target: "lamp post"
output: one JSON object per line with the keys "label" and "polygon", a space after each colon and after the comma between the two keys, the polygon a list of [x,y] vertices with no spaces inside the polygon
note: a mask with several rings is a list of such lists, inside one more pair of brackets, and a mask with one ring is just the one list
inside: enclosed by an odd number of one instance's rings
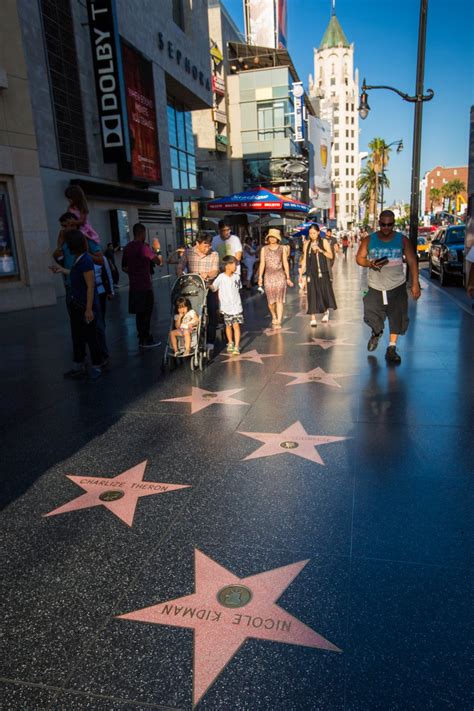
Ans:
{"label": "lamp post", "polygon": [[433,89],[428,89],[426,95],[423,94],[426,36],[426,31],[428,4],[428,0],[420,0],[420,7],[416,84],[416,92],[413,97],[393,87],[385,85],[366,85],[364,78],[359,108],[358,109],[361,119],[365,119],[370,111],[367,96],[367,90],[384,89],[395,92],[405,101],[415,103],[412,163],[410,210],[410,221],[409,238],[416,255],[416,250],[418,230],[419,192],[421,145],[423,103],[432,99],[434,95]]}
{"label": "lamp post", "polygon": [[382,151],[382,169],[381,192],[381,206],[380,210],[383,211],[384,203],[384,189],[385,167],[385,154],[386,150],[395,145],[397,145],[397,153],[400,153],[403,149],[403,141],[401,138],[400,140],[391,142],[390,144],[383,144]]}

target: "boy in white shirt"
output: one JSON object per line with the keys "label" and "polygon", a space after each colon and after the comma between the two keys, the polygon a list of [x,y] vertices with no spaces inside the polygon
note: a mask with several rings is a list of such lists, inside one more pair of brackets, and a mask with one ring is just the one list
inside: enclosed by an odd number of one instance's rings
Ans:
{"label": "boy in white shirt", "polygon": [[217,276],[211,286],[212,290],[218,292],[221,312],[224,318],[228,343],[226,351],[236,356],[240,354],[240,338],[241,336],[240,325],[244,322],[242,305],[240,294],[241,283],[240,277],[236,272],[238,261],[232,256],[228,255],[223,258],[224,271]]}

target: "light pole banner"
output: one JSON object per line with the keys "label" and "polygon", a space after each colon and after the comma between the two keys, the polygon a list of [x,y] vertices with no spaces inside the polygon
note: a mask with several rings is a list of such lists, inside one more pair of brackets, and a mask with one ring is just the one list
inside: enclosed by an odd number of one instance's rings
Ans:
{"label": "light pole banner", "polygon": [[293,82],[292,89],[294,98],[295,120],[295,142],[300,142],[304,141],[305,126],[304,123],[304,90],[302,82]]}
{"label": "light pole banner", "polygon": [[313,116],[308,115],[308,132],[309,154],[310,178],[309,195],[311,206],[316,208],[327,209],[331,208],[331,129],[329,123]]}

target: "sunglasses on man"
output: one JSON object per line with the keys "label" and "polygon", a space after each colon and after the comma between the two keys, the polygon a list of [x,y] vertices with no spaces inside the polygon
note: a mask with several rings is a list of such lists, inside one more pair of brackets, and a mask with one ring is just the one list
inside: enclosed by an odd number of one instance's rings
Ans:
{"label": "sunglasses on man", "polygon": [[383,222],[381,222],[379,223],[381,227],[392,227],[394,226],[394,222],[387,223]]}

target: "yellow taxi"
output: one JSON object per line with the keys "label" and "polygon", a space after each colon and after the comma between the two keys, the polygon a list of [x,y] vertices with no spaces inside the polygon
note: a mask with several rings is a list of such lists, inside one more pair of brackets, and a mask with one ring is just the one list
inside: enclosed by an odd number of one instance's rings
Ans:
{"label": "yellow taxi", "polygon": [[428,260],[429,256],[430,242],[424,237],[417,237],[417,256],[419,260]]}

